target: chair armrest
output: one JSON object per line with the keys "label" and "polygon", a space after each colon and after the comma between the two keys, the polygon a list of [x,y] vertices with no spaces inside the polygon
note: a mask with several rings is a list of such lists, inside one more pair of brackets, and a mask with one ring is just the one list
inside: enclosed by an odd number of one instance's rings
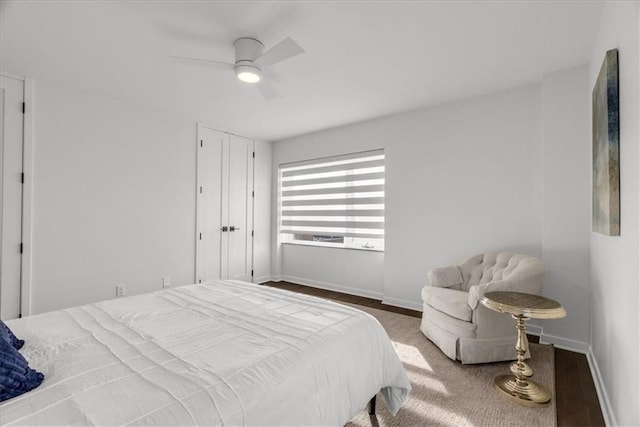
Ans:
{"label": "chair armrest", "polygon": [[496,291],[519,291],[516,287],[513,282],[507,281],[497,281],[479,285],[474,285],[469,288],[468,299],[468,304],[471,309],[475,309],[477,306],[479,301],[484,297],[485,293]]}
{"label": "chair armrest", "polygon": [[463,283],[462,275],[459,267],[455,265],[445,267],[433,269],[428,272],[428,283],[430,286],[447,288],[452,287],[457,287],[459,290],[459,285]]}

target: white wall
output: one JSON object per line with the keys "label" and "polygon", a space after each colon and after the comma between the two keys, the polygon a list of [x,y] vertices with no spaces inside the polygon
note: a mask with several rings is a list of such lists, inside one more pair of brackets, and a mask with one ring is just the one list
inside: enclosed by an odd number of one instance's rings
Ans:
{"label": "white wall", "polygon": [[543,217],[542,237],[543,259],[545,263],[545,282],[543,294],[561,302],[567,311],[567,318],[538,322],[543,328],[543,340],[561,346],[586,352],[590,331],[590,312],[586,309],[590,304],[589,248],[591,224],[591,165],[590,98],[587,93],[588,83],[588,68],[587,65],[543,76],[542,89],[543,135],[542,143]]}
{"label": "white wall", "polygon": [[383,295],[384,253],[380,252],[344,249],[288,244],[283,244],[282,248],[283,270],[281,279],[293,282],[372,298],[381,299]]}
{"label": "white wall", "polygon": [[470,256],[489,250],[513,250],[537,256],[541,255],[541,208],[540,85],[532,85],[387,119],[372,125],[380,142],[386,141],[387,176],[386,189],[384,300],[394,304],[422,306],[420,293],[430,269],[459,262]]}
{"label": "white wall", "polygon": [[[35,85],[32,274],[32,314],[115,297],[115,284],[127,284],[127,295],[159,290],[162,286],[162,276],[170,276],[174,285],[194,283],[195,237],[196,123],[93,94],[58,85],[44,80],[37,80]],[[270,199],[263,196],[255,206],[258,243],[255,256],[258,274],[269,275],[269,223]],[[262,162],[256,162],[256,185],[263,190],[270,175],[270,144],[259,140],[255,145]]]}
{"label": "white wall", "polygon": [[114,297],[116,284],[126,284],[128,295],[161,289],[163,276],[170,276],[174,284],[193,283],[194,267],[195,192],[195,124],[139,109],[108,99],[37,80],[35,89],[33,207],[32,312],[37,313]]}
{"label": "white wall", "polygon": [[598,37],[594,48],[589,71],[589,96],[594,84],[606,51],[616,47],[619,51],[620,124],[620,172],[621,236],[611,237],[591,232],[591,250],[590,254],[592,291],[591,307],[592,317],[591,341],[592,349],[590,356],[598,375],[601,398],[605,403],[609,422],[624,425],[640,425],[640,379],[638,375],[640,364],[640,257],[639,246],[640,186],[638,170],[640,166],[639,140],[640,100],[640,47],[638,2],[605,2]]}
{"label": "white wall", "polygon": [[[349,288],[365,295],[383,292],[385,302],[415,308],[421,308],[420,292],[430,268],[447,265],[486,250],[511,249],[541,256],[541,144],[540,86],[533,85],[487,96],[329,130],[274,143],[274,170],[280,163],[378,148],[385,148],[386,177],[385,254],[288,245],[274,245],[274,275],[285,279],[292,276],[301,283]],[[274,213],[274,230],[278,218]],[[338,266],[338,271],[328,272]]]}

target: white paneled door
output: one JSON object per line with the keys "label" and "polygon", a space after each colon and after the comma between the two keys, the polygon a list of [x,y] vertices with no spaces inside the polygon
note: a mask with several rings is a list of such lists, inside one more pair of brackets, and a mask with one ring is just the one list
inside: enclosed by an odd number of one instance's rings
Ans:
{"label": "white paneled door", "polygon": [[22,219],[23,130],[24,112],[23,108],[24,92],[24,82],[18,79],[0,76],[0,145],[1,159],[0,166],[1,170],[0,177],[1,186],[0,209],[0,318],[6,320],[20,317],[21,297],[21,263]]}
{"label": "white paneled door", "polygon": [[232,279],[252,282],[253,256],[253,156],[254,144],[252,140],[198,125],[197,184],[196,274],[196,282],[203,282],[213,279]]}

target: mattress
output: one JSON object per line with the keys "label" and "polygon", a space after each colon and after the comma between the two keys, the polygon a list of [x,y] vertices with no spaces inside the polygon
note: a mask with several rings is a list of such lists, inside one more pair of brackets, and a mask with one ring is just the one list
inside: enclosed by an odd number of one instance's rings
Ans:
{"label": "mattress", "polygon": [[355,309],[317,298],[238,281],[217,281],[199,285],[189,285],[32,316],[7,322],[14,332],[27,342],[22,351],[32,367],[44,373],[46,379],[38,389],[0,404],[1,425],[159,425],[343,425],[364,408],[369,400],[380,390],[389,409],[394,415],[406,400],[410,385],[402,365],[384,329],[371,315]]}

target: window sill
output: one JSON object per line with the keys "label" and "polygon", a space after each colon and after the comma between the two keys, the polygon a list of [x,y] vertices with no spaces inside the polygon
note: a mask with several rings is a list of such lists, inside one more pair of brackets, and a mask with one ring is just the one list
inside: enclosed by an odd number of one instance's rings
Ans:
{"label": "window sill", "polygon": [[327,248],[342,249],[362,251],[373,252],[380,252],[384,253],[384,249],[371,248],[367,248],[354,246],[344,246],[343,244],[327,243],[317,242],[309,243],[302,241],[288,241],[286,242],[282,242],[283,245],[306,246],[322,247]]}

